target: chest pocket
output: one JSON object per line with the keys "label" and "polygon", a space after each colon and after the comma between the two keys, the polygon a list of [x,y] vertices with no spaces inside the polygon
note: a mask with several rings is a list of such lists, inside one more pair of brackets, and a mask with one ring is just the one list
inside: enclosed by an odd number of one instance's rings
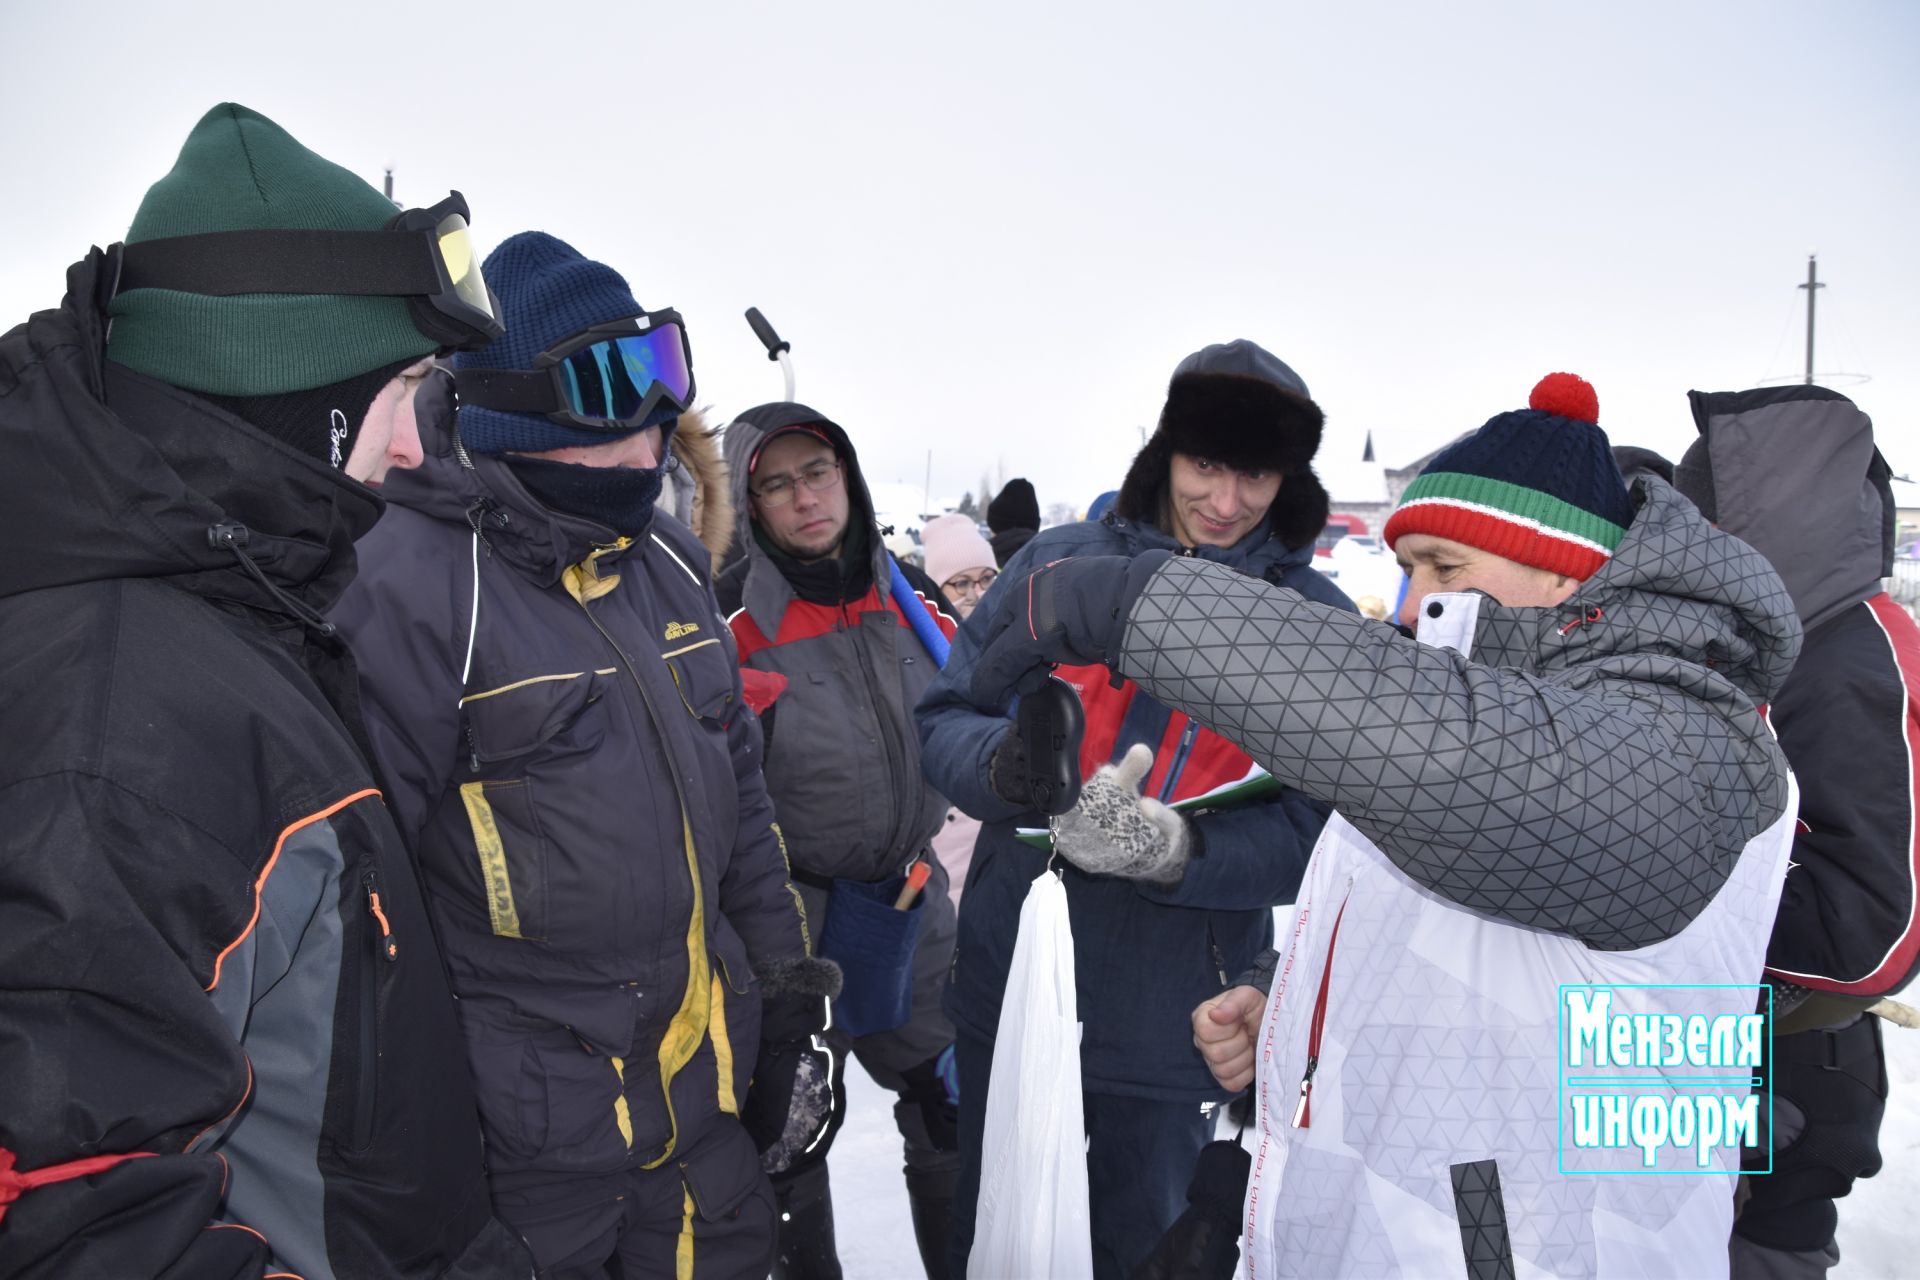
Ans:
{"label": "chest pocket", "polygon": [[463,703],[471,762],[479,776],[458,788],[473,837],[477,888],[495,935],[531,940],[548,939],[550,842],[541,815],[540,787],[555,778],[554,761],[595,750],[606,733],[606,709],[599,706],[615,673],[611,670],[533,676],[471,695]]}
{"label": "chest pocket", "polygon": [[503,763],[542,750],[560,753],[593,750],[605,736],[605,716],[594,708],[608,692],[608,682],[617,675],[616,667],[599,670],[533,676],[470,695],[462,700],[472,754],[482,765]]}
{"label": "chest pocket", "polygon": [[682,704],[689,714],[706,721],[716,722],[727,720],[735,699],[735,670],[732,648],[718,636],[701,636],[696,633],[670,645],[661,655],[672,677]]}

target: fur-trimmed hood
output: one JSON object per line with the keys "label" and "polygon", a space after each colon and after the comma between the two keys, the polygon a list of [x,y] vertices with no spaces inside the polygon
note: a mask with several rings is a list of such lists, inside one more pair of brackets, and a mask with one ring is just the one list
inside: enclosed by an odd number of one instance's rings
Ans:
{"label": "fur-trimmed hood", "polygon": [[713,572],[717,574],[733,537],[736,510],[727,466],[715,430],[706,423],[702,410],[696,408],[680,415],[668,446],[672,462],[659,504],[694,531],[710,553]]}
{"label": "fur-trimmed hood", "polygon": [[1291,369],[1248,341],[1212,346],[1184,360],[1172,379],[1156,431],[1134,458],[1113,506],[1116,513],[1130,520],[1159,523],[1172,454],[1180,452],[1243,470],[1276,470],[1284,478],[1269,517],[1273,534],[1291,549],[1313,541],[1325,527],[1331,503],[1310,465],[1323,433],[1324,415]]}

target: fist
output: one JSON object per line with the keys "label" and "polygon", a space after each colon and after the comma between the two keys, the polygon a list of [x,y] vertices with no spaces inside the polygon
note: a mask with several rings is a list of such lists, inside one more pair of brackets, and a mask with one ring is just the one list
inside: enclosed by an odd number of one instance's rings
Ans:
{"label": "fist", "polygon": [[1254,1077],[1255,1045],[1268,998],[1259,988],[1247,985],[1232,988],[1198,1006],[1192,1013],[1193,1041],[1218,1083],[1224,1088],[1235,1091],[1245,1088]]}

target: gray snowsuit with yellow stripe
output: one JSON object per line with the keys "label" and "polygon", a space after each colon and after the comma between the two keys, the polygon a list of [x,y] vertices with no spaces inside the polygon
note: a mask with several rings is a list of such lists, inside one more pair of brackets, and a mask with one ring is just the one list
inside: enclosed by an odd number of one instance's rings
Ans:
{"label": "gray snowsuit with yellow stripe", "polygon": [[429,438],[424,467],[389,478],[387,515],[360,546],[363,574],[332,615],[361,654],[368,729],[405,836],[415,852],[455,991],[478,1091],[496,1203],[551,1267],[540,1226],[568,1197],[542,1191],[539,1212],[526,1208],[527,1189],[567,1184],[611,1203],[604,1179],[659,1168],[671,1207],[685,1206],[684,1240],[731,1222],[749,1197],[769,1198],[752,1141],[737,1122],[759,1043],[761,976],[806,955],[806,927],[761,775],[761,729],[742,701],[732,639],[714,604],[704,546],[664,512],[638,540],[542,506],[500,460]]}

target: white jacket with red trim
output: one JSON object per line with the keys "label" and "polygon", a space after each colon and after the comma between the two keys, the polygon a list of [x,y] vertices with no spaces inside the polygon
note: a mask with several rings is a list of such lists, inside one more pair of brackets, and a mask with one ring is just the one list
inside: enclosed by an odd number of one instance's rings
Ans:
{"label": "white jacket with red trim", "polygon": [[[1718,893],[1677,933],[1629,950],[1604,950],[1573,936],[1482,914],[1419,883],[1336,812],[1314,850],[1256,1044],[1258,1097],[1253,1171],[1243,1215],[1248,1278],[1395,1276],[1725,1276],[1739,1148],[1719,1143],[1693,1175],[1645,1176],[1641,1147],[1583,1148],[1571,1091],[1562,1088],[1567,985],[1606,989],[1610,1015],[1733,1020],[1754,1011],[1767,922],[1775,910],[1791,838],[1794,806],[1790,783],[1785,809],[1744,849]],[[1456,648],[1471,643],[1479,596],[1439,596],[1442,613],[1423,617],[1422,638]],[[1616,1091],[1661,1105],[1746,1093],[1648,1086]],[[1657,1169],[1692,1168],[1698,1154],[1664,1151]],[[1646,1077],[1649,1071],[1588,1068],[1589,1076]],[[1732,1072],[1681,1067],[1674,1077],[1731,1077]]]}

